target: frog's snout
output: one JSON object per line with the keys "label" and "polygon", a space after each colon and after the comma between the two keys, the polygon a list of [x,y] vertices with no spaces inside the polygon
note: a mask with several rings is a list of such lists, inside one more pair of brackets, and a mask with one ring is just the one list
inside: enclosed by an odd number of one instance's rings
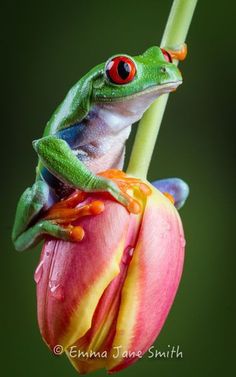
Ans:
{"label": "frog's snout", "polygon": [[170,63],[168,63],[161,65],[158,69],[159,73],[161,76],[161,80],[163,84],[168,83],[174,83],[178,84],[175,86],[182,84],[183,79],[180,71],[174,64]]}

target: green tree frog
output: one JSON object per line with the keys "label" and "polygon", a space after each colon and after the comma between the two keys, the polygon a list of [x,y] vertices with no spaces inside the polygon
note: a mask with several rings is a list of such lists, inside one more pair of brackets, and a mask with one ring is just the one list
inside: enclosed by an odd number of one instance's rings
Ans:
{"label": "green tree frog", "polygon": [[101,170],[122,168],[125,150],[125,143],[131,131],[131,125],[139,120],[145,111],[156,98],[162,94],[175,90],[182,82],[181,74],[178,68],[172,63],[171,52],[155,46],[148,49],[141,55],[131,57],[125,54],[116,55],[92,69],[72,87],[47,124],[42,138],[33,142],[33,146],[39,158],[39,162],[36,171],[36,180],[32,187],[27,188],[20,198],[17,208],[12,237],[16,249],[20,251],[27,249],[38,243],[46,234],[65,240],[72,240],[71,227],[66,227],[52,221],[42,218],[42,213],[47,210],[54,204],[70,194],[72,190],[77,189],[87,192],[94,192],[101,191],[110,193],[118,201],[127,207],[127,198],[114,180],[98,175]]}

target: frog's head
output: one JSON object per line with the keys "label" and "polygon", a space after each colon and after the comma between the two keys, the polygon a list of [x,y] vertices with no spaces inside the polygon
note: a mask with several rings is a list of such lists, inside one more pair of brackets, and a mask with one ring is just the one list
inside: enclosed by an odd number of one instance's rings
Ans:
{"label": "frog's head", "polygon": [[118,131],[127,126],[134,123],[141,118],[144,112],[159,95],[175,90],[182,82],[182,76],[176,65],[172,63],[172,57],[178,60],[183,60],[186,54],[186,46],[183,44],[183,48],[175,51],[169,50],[167,51],[155,46],[150,48],[141,55],[133,57],[124,54],[112,56],[108,61],[97,66],[92,69],[80,80],[72,87],[64,101],[56,111],[49,124],[50,127],[57,130],[69,127],[74,124],[91,115],[93,117],[98,116],[106,119],[111,126]]}
{"label": "frog's head", "polygon": [[[155,46],[150,48],[141,55],[133,57],[126,55],[116,55],[110,58],[106,63],[99,66],[99,74],[95,79],[93,83],[92,97],[92,101],[96,103],[107,102],[118,102],[139,97],[143,102],[151,102],[161,94],[175,90],[182,82],[182,77],[180,71],[172,62],[171,56],[167,51]],[[151,100],[145,101],[146,97]]]}

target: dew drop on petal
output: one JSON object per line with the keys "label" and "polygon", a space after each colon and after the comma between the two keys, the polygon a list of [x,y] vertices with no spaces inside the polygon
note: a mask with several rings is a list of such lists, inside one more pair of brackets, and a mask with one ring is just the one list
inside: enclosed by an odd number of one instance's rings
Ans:
{"label": "dew drop on petal", "polygon": [[36,283],[37,285],[40,281],[43,273],[43,262],[44,264],[43,259],[38,265],[35,271],[34,276],[34,280]]}
{"label": "dew drop on petal", "polygon": [[132,257],[133,256],[134,248],[130,248],[129,251],[129,256]]}
{"label": "dew drop on petal", "polygon": [[127,265],[129,264],[131,260],[133,255],[134,249],[132,246],[127,246],[123,254],[122,260],[122,264],[123,262],[126,266]]}
{"label": "dew drop on petal", "polygon": [[50,280],[49,284],[49,288],[52,295],[52,296],[58,300],[62,301],[64,298],[64,290],[62,286],[55,281],[54,280]]}
{"label": "dew drop on petal", "polygon": [[180,235],[180,243],[183,248],[185,247],[186,243],[185,237],[182,235]]}
{"label": "dew drop on petal", "polygon": [[55,291],[54,291],[52,295],[58,300],[63,301],[64,299],[64,291],[62,286],[58,286]]}

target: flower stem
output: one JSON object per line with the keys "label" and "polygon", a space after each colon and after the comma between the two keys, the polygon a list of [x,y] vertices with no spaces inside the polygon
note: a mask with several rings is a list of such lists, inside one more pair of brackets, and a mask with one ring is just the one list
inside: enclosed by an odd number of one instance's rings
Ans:
{"label": "flower stem", "polygon": [[[143,179],[146,179],[156,141],[167,102],[168,98],[168,94],[164,94],[157,99],[144,114],[139,124],[129,163],[127,171],[128,174],[136,176]],[[185,41],[197,1],[198,0],[174,0],[172,6],[161,43],[161,47],[175,48],[183,44]]]}

